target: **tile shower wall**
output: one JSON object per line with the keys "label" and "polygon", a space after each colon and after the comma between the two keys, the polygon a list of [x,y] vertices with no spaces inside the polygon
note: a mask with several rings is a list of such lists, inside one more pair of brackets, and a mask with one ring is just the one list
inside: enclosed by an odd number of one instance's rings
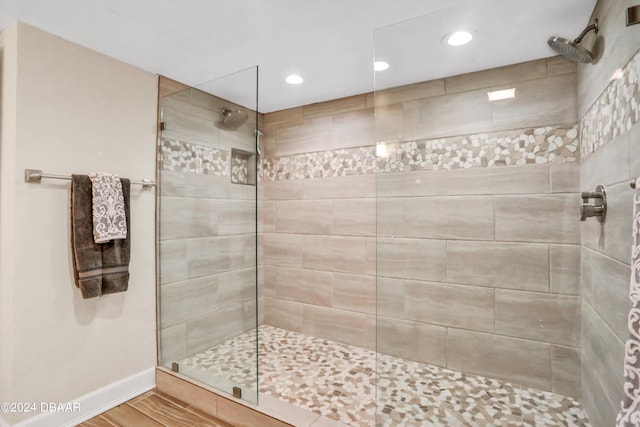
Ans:
{"label": "tile shower wall", "polygon": [[[264,127],[267,158],[263,161],[264,198],[263,225],[265,320],[268,324],[369,348],[376,346],[380,352],[576,396],[580,396],[580,241],[578,211],[579,164],[575,64],[559,58],[551,58],[382,91],[265,115]],[[487,101],[487,89],[516,87],[517,99],[492,104]],[[385,141],[388,156],[376,159],[374,141]]]}
{"label": "tile shower wall", "polygon": [[160,228],[160,287],[162,362],[167,363],[179,360],[255,327],[255,288],[256,240],[255,231],[256,187],[231,183],[231,147],[254,152],[254,137],[255,121],[249,121],[236,131],[224,131],[214,125],[219,120],[222,107],[230,107],[228,102],[197,90],[184,87],[162,78],[162,84],[174,93],[161,99],[162,116],[165,126],[160,139],[161,158],[159,165],[161,169]]}
{"label": "tile shower wall", "polygon": [[[631,249],[633,191],[629,187],[630,179],[640,176],[640,106],[640,91],[638,87],[640,72],[640,26],[625,27],[624,12],[626,8],[637,4],[637,1],[600,0],[592,18],[598,18],[600,23],[599,39],[595,41],[596,50],[603,54],[596,64],[580,66],[578,70],[578,105],[581,121],[581,191],[592,191],[599,183],[606,186],[609,205],[606,222],[602,224],[592,220],[582,223],[582,378],[583,402],[593,425],[604,426],[614,425],[623,395],[623,375],[624,343],[628,336],[627,325]],[[622,78],[618,80],[609,80],[617,68],[623,69]],[[590,47],[594,41],[593,35],[584,41]]]}

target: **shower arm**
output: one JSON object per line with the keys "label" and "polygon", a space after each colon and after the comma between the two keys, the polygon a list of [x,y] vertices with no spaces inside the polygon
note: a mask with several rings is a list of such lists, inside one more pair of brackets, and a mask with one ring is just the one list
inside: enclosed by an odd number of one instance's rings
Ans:
{"label": "shower arm", "polygon": [[596,19],[594,23],[590,25],[582,31],[579,36],[575,39],[573,43],[575,44],[579,44],[586,35],[588,33],[593,30],[595,30],[596,35],[597,34],[599,29],[598,26],[598,20]]}

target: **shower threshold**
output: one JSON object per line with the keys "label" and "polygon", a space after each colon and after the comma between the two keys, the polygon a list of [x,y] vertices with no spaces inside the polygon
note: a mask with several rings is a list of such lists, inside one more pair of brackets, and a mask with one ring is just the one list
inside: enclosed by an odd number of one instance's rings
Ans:
{"label": "shower threshold", "polygon": [[[261,396],[268,396],[336,421],[336,425],[357,426],[488,426],[493,425],[590,427],[588,419],[580,403],[574,399],[554,393],[515,385],[507,382],[403,359],[267,325],[258,327],[259,341],[259,391]],[[255,366],[256,336],[254,329],[180,361],[180,365],[191,371],[197,370],[211,377],[233,382],[237,387],[256,390],[256,370]]]}

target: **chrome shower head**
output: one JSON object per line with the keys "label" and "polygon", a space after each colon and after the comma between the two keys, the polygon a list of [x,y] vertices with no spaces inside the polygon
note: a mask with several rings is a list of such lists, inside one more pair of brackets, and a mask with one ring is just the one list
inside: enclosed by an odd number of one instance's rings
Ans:
{"label": "chrome shower head", "polygon": [[583,38],[590,31],[594,30],[597,35],[598,31],[598,21],[596,18],[595,23],[587,27],[574,41],[568,39],[556,36],[549,38],[548,45],[556,52],[568,59],[582,63],[590,63],[594,61],[595,57],[594,53],[588,49],[580,45]]}
{"label": "chrome shower head", "polygon": [[243,110],[234,110],[227,108],[223,108],[222,111],[223,117],[221,121],[215,124],[220,128],[226,130],[235,130],[247,122],[248,118],[248,113]]}

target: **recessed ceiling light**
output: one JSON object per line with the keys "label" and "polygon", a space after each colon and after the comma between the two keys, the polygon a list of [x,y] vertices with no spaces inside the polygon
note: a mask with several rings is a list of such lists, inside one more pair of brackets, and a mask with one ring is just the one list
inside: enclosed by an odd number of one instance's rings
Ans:
{"label": "recessed ceiling light", "polygon": [[501,90],[489,92],[487,93],[489,101],[496,101],[510,99],[515,98],[515,94],[516,88],[513,88],[509,89]]}
{"label": "recessed ceiling light", "polygon": [[381,61],[377,61],[375,62],[374,63],[374,70],[377,71],[383,71],[389,68],[389,64],[387,62]]}
{"label": "recessed ceiling light", "polygon": [[284,80],[289,84],[296,85],[303,83],[304,79],[301,76],[294,74],[290,75]]}
{"label": "recessed ceiling light", "polygon": [[473,39],[473,35],[469,32],[465,31],[457,31],[445,37],[447,44],[451,46],[460,46],[464,45],[468,43]]}

